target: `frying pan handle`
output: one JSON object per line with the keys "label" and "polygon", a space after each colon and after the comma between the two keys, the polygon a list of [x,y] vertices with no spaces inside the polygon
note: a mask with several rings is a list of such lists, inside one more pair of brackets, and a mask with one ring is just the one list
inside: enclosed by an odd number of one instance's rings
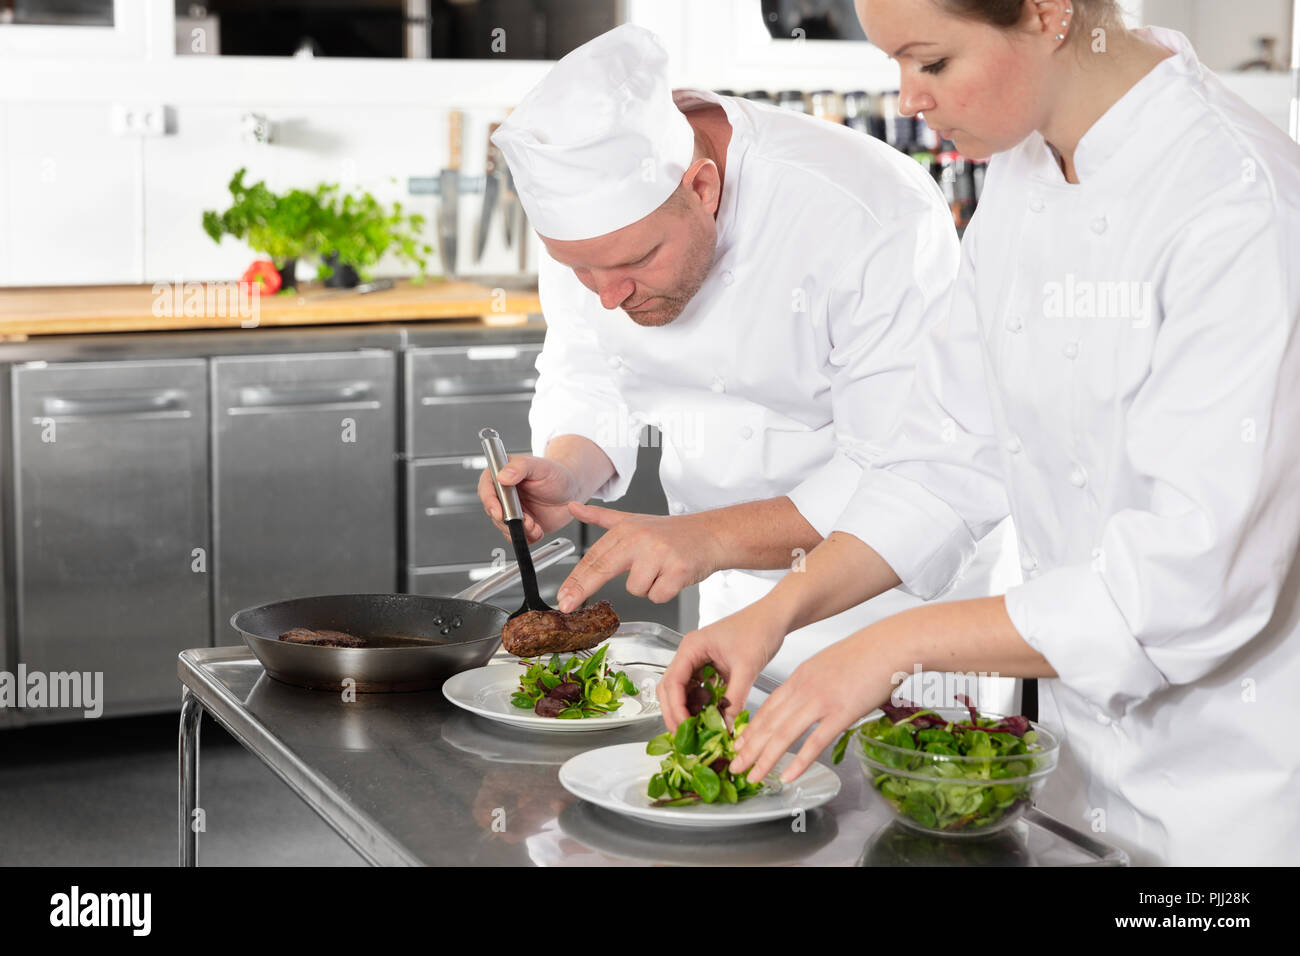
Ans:
{"label": "frying pan handle", "polygon": [[[453,596],[459,599],[478,601],[505,590],[520,580],[520,571],[517,563],[512,563]],[[531,552],[534,568],[539,571],[574,553],[576,548],[573,542],[564,538],[556,538]]]}
{"label": "frying pan handle", "polygon": [[478,432],[496,492],[502,504],[506,521],[523,519],[523,514],[517,489],[513,486],[502,486],[498,476],[500,471],[507,463],[508,457],[498,432],[491,428],[484,428]]}

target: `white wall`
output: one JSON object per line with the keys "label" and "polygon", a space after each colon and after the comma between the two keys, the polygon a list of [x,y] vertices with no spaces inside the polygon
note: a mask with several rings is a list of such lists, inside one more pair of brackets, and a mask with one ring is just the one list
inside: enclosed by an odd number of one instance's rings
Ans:
{"label": "white wall", "polygon": [[1145,18],[1148,22],[1178,30],[1188,36],[1203,63],[1216,72],[1228,72],[1256,56],[1255,37],[1272,35],[1277,38],[1277,55],[1284,65],[1289,58],[1293,0],[1145,0]]}
{"label": "white wall", "polygon": [[[200,229],[201,210],[226,205],[225,183],[241,164],[276,188],[314,185],[322,179],[357,184],[385,200],[397,199],[429,218],[428,240],[435,246],[436,197],[407,195],[408,177],[434,175],[447,161],[446,109],[466,110],[464,172],[482,174],[487,128],[544,75],[550,64],[518,61],[311,60],[173,55],[172,0],[120,0],[128,27],[108,34],[56,28],[0,27],[0,285],[77,284],[233,277],[241,273],[253,254],[232,239],[215,246]],[[760,23],[759,0],[627,0],[628,18],[656,30],[670,47],[676,85],[736,89],[889,89],[897,86],[896,66],[868,44],[771,41]],[[460,207],[460,270],[465,275],[514,272],[517,257],[503,246],[498,218],[482,265],[472,263],[472,242],[481,200],[469,194]],[[113,104],[171,106],[175,131],[158,138],[119,137],[108,126]],[[1240,90],[1285,127],[1288,92],[1284,77],[1242,77]],[[249,145],[239,136],[239,117],[250,109],[266,114],[278,127],[279,141],[269,146]],[[1125,0],[1134,21],[1143,18],[1142,0]],[[1201,0],[1145,0],[1150,7]],[[385,261],[381,274],[410,271]]]}

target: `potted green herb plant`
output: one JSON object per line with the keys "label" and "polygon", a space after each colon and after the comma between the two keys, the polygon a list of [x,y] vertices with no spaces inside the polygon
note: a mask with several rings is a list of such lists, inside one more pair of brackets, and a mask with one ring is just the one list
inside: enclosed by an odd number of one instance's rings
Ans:
{"label": "potted green herb plant", "polygon": [[313,253],[318,248],[322,213],[322,186],[312,193],[295,188],[283,194],[276,194],[261,181],[250,185],[245,183],[246,168],[239,168],[228,185],[232,198],[232,205],[223,212],[205,211],[202,218],[204,231],[217,243],[227,234],[246,242],[253,250],[263,253],[274,262],[281,275],[281,289],[291,289],[294,284],[294,272],[297,259]]}
{"label": "potted green herb plant", "polygon": [[425,222],[423,215],[405,213],[400,202],[395,202],[388,208],[368,192],[344,193],[335,185],[323,185],[318,192],[321,208],[319,241],[322,258],[317,275],[328,285],[350,287],[369,277],[369,270],[390,250],[397,258],[417,266],[419,271],[414,281],[418,283],[426,279],[427,256],[433,249],[419,238]]}
{"label": "potted green herb plant", "polygon": [[369,271],[387,251],[418,267],[417,283],[424,281],[431,247],[419,238],[426,219],[420,214],[406,214],[398,201],[387,207],[368,192],[344,193],[337,184],[321,184],[310,192],[296,188],[278,195],[261,182],[245,184],[246,167],[236,171],[228,186],[233,202],[225,212],[205,211],[202,218],[204,231],[217,243],[227,234],[243,241],[272,260],[281,274],[281,289],[291,289],[297,259],[318,256],[317,278],[334,287],[351,287],[369,277]]}

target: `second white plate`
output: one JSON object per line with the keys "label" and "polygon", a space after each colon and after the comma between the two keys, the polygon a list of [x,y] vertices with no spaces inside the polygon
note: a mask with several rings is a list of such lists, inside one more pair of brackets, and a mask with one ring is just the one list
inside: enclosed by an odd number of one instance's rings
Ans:
{"label": "second white plate", "polygon": [[593,732],[642,724],[662,724],[662,716],[654,693],[662,671],[633,664],[622,668],[641,691],[633,697],[624,697],[622,707],[617,711],[603,716],[577,719],[543,718],[531,710],[516,707],[510,702],[524,668],[515,662],[488,665],[459,673],[447,679],[443,685],[444,696],[454,704],[470,712],[494,721],[530,730],[555,733]]}
{"label": "second white plate", "polygon": [[[558,773],[561,784],[574,795],[613,812],[654,823],[684,827],[728,827],[789,818],[798,811],[806,811],[830,801],[838,794],[842,783],[834,771],[816,762],[796,781],[783,785],[779,792],[761,794],[735,804],[718,803],[681,807],[653,807],[647,793],[648,781],[659,770],[662,757],[645,754],[646,743],[629,743],[600,748],[582,753],[565,762]],[[778,763],[772,777],[778,777],[794,758],[794,754],[786,754]]]}

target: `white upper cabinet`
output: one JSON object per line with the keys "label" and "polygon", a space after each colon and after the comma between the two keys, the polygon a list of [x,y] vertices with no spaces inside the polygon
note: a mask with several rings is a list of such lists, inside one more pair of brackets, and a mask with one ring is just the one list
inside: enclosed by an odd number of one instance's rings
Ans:
{"label": "white upper cabinet", "polygon": [[[162,14],[170,20],[170,10],[158,0],[81,0],[77,2],[51,5],[32,0],[15,0],[9,22],[0,21],[0,57],[126,59],[143,58],[148,53],[150,26]],[[49,12],[51,7],[68,12],[62,13]]]}

